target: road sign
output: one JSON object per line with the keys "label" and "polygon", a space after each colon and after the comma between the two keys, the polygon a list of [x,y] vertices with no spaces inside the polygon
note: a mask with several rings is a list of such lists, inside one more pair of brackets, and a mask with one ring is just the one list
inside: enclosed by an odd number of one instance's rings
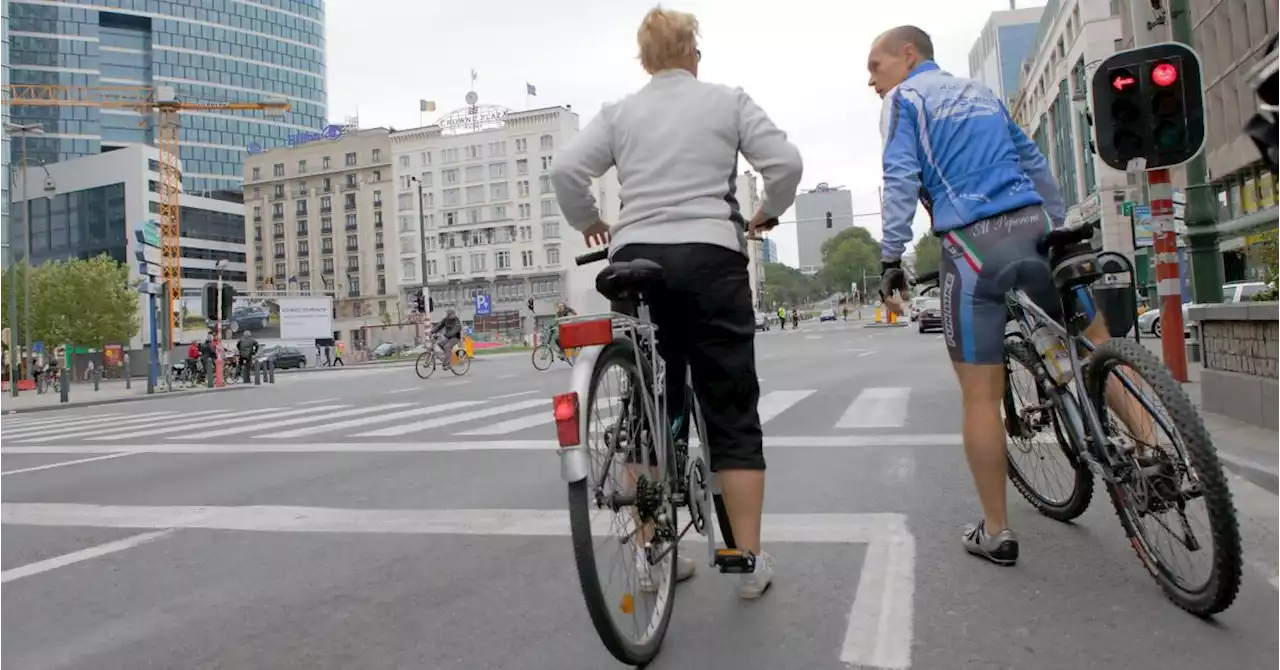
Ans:
{"label": "road sign", "polygon": [[160,277],[162,274],[162,268],[157,264],[146,262],[139,262],[138,269],[139,275],[153,277]]}
{"label": "road sign", "polygon": [[135,259],[140,262],[144,262],[156,265],[161,265],[162,256],[159,247],[143,246],[139,249],[135,250]]}
{"label": "road sign", "polygon": [[478,316],[487,316],[491,314],[491,304],[489,295],[480,294],[475,295],[475,314]]}
{"label": "road sign", "polygon": [[139,224],[135,230],[139,242],[147,246],[158,247],[161,245],[161,238],[159,225],[157,221],[152,219]]}

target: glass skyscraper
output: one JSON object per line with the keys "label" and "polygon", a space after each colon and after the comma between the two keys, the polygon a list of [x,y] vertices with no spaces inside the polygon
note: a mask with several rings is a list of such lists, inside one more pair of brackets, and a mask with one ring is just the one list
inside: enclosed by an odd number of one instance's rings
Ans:
{"label": "glass skyscraper", "polygon": [[[327,122],[323,0],[40,0],[39,4],[8,0],[8,83],[131,88],[173,86],[179,98],[202,102],[288,100],[291,111],[273,118],[261,112],[182,112],[179,142],[185,192],[196,194],[241,190],[243,163],[248,146],[267,148],[284,145],[292,134],[322,130]],[[45,134],[26,139],[30,162],[50,163],[154,141],[154,116],[125,109],[13,105],[7,110],[13,123],[42,125]],[[17,151],[20,140],[14,138],[8,148]]]}

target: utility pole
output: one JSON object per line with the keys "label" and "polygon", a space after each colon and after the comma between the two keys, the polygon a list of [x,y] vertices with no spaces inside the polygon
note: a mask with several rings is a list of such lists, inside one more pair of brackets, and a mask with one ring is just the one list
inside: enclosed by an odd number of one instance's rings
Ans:
{"label": "utility pole", "polygon": [[430,303],[427,285],[426,225],[425,208],[423,197],[423,183],[417,176],[408,177],[416,184],[417,200],[417,206],[419,221],[420,241],[419,239],[421,293],[423,297],[424,309],[419,316],[421,325],[419,329],[422,336],[422,343],[427,344],[426,332],[430,325]]}
{"label": "utility pole", "polygon": [[[23,261],[26,267],[24,272],[23,337],[27,377],[33,379],[33,359],[31,329],[31,244],[31,230],[30,219],[31,213],[27,167],[28,163],[27,148],[27,139],[30,134],[42,134],[44,129],[38,124],[17,124],[9,123],[3,129],[11,136],[15,134],[21,138],[21,178],[23,187],[22,224],[24,232],[24,252]],[[15,296],[11,293],[11,301],[10,305],[12,321],[10,332],[10,347],[16,349],[18,342],[16,336],[16,309],[12,301]],[[13,387],[13,395],[17,395],[17,376],[10,376]],[[12,203],[12,192],[9,199]]]}
{"label": "utility pole", "polygon": [[[1187,183],[1184,216],[1190,247],[1191,279],[1194,301],[1198,303],[1217,303],[1223,300],[1222,287],[1224,272],[1216,228],[1216,214],[1210,185],[1206,184],[1207,169],[1203,151],[1186,163],[1185,174]],[[1188,0],[1169,0],[1169,15],[1172,22],[1173,39],[1195,49],[1192,40],[1192,26]]]}
{"label": "utility pole", "polygon": [[[4,287],[8,295],[9,319],[9,376],[11,396],[18,397],[19,393],[17,384],[19,367],[18,362],[17,329],[17,320],[18,316],[16,287],[11,284]],[[7,258],[11,281],[17,278],[17,266],[15,262],[11,238],[13,233],[12,221],[10,221],[5,242],[6,246]],[[13,173],[11,165],[6,174],[8,179],[7,197],[8,211],[12,217],[13,207]]]}

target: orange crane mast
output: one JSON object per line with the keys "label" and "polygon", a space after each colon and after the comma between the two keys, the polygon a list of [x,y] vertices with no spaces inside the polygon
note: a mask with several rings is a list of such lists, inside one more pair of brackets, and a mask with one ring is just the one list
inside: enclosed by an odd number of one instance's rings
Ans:
{"label": "orange crane mast", "polygon": [[281,100],[270,100],[259,102],[203,101],[179,99],[171,86],[144,87],[5,84],[4,101],[10,105],[106,108],[129,109],[145,114],[156,113],[154,128],[155,143],[160,152],[159,171],[161,250],[163,278],[168,284],[171,306],[169,324],[169,341],[173,342],[173,330],[178,327],[181,283],[180,219],[181,173],[178,145],[180,114],[185,111],[222,111],[257,110],[280,115],[289,110],[289,102]]}

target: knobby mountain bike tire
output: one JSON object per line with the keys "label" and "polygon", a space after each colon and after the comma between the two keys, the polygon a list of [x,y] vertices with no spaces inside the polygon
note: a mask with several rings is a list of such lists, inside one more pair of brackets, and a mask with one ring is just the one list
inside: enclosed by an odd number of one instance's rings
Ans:
{"label": "knobby mountain bike tire", "polygon": [[1200,496],[1204,499],[1209,521],[1209,538],[1198,537],[1202,551],[1206,542],[1214,550],[1210,573],[1203,587],[1191,589],[1178,584],[1166,565],[1151,554],[1136,513],[1129,505],[1135,499],[1118,486],[1108,486],[1114,507],[1135,552],[1169,599],[1182,608],[1199,617],[1208,617],[1223,611],[1231,605],[1239,590],[1242,571],[1242,552],[1237,517],[1221,464],[1202,419],[1186,394],[1162,363],[1146,348],[1129,340],[1111,339],[1094,352],[1084,379],[1088,396],[1104,417],[1106,382],[1114,368],[1121,365],[1129,368],[1152,388],[1155,396],[1167,409],[1170,420],[1178,435],[1173,437],[1182,444],[1181,454],[1199,478]]}
{"label": "knobby mountain bike tire", "polygon": [[[1039,398],[1039,380],[1046,376],[1042,359],[1019,333],[1005,337],[1005,387],[1003,404],[1005,413],[1006,441],[1006,457],[1008,464],[1008,477],[1020,494],[1042,514],[1055,520],[1066,522],[1077,518],[1089,508],[1094,490],[1094,479],[1079,450],[1085,444],[1083,435],[1073,440],[1064,432],[1069,423],[1063,420],[1059,403],[1072,401],[1064,392],[1053,398],[1052,423],[1057,444],[1073,473],[1071,489],[1066,496],[1054,497],[1038,489],[1014,458],[1014,450],[1022,449],[1017,440],[1026,439],[1014,433],[1026,428],[1019,414],[1012,382],[1013,367],[1017,365],[1032,373],[1037,381],[1036,393]],[[1056,447],[1045,446],[1039,448],[1052,449]]]}
{"label": "knobby mountain bike tire", "polygon": [[[641,593],[638,584],[632,585],[630,592],[633,611],[641,597],[655,605],[648,625],[641,627],[644,633],[640,640],[630,639],[613,619],[612,613],[619,610],[619,603],[610,602],[600,581],[591,524],[592,511],[596,509],[594,494],[596,471],[586,478],[568,485],[569,518],[574,555],[581,588],[590,618],[604,646],[620,662],[635,666],[647,664],[658,654],[670,621],[674,601],[678,548],[673,544],[669,560],[650,571],[651,578],[660,585],[657,593]],[[606,370],[615,366],[623,369],[637,390],[649,388],[643,380],[647,376],[637,367],[634,344],[629,339],[619,339],[604,347],[595,364],[586,401],[580,408],[580,421],[589,421],[595,403],[600,380]],[[638,392],[629,395],[640,400],[638,408],[628,403],[628,411],[640,411],[640,419],[648,425],[635,432],[651,441],[662,423],[658,423],[650,393]],[[677,520],[670,496],[671,485],[670,464],[674,454],[666,454],[666,467],[660,470],[660,482],[667,493],[664,503],[674,525]],[[608,445],[608,460],[612,460],[612,445]],[[640,449],[652,449],[652,444],[641,444]],[[589,461],[595,466],[598,459],[591,457]],[[605,574],[617,574],[606,568]],[[621,560],[634,560],[629,555]],[[592,435],[588,425],[587,436]]]}

